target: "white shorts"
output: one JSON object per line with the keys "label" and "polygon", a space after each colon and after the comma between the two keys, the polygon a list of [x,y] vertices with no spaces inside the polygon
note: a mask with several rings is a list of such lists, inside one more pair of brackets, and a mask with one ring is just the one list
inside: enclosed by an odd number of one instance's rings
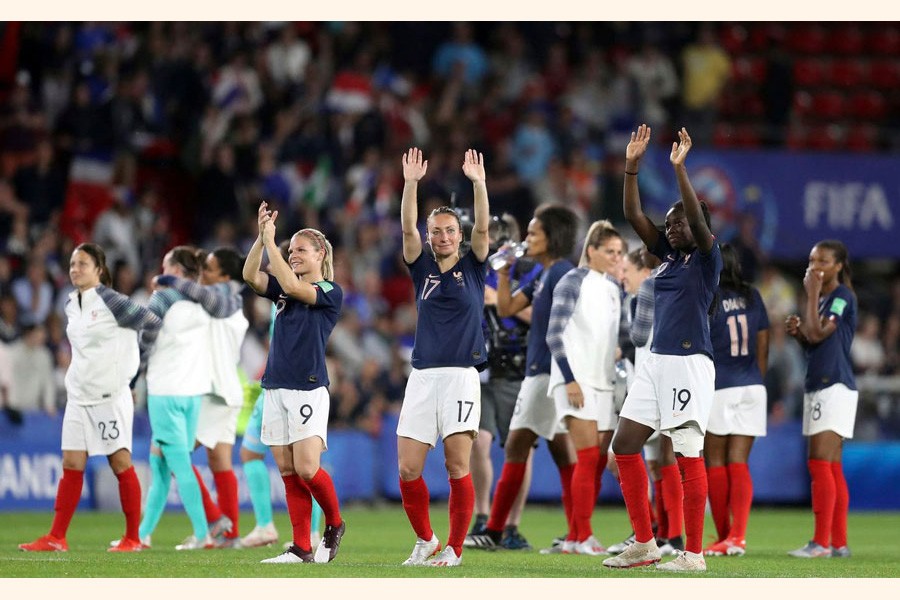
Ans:
{"label": "white shorts", "polygon": [[313,390],[265,389],[260,440],[268,446],[285,446],[315,436],[321,437],[325,449],[327,449],[327,428],[330,405],[330,397],[326,387],[322,386]]}
{"label": "white shorts", "polygon": [[707,432],[720,436],[735,435],[762,437],[766,435],[767,415],[767,394],[765,386],[760,384],[719,389],[714,392],[714,399],[708,422]]}
{"label": "white shorts", "polygon": [[481,414],[481,389],[478,371],[473,367],[436,367],[424,369],[412,369],[406,387],[396,432],[397,436],[413,439],[434,447],[438,439],[444,439],[456,433],[470,432],[473,438],[477,435]]}
{"label": "white shorts", "polygon": [[646,441],[643,447],[643,453],[645,461],[658,461],[660,457],[660,435],[659,431],[655,431]]}
{"label": "white shorts", "polygon": [[509,430],[527,429],[548,440],[552,440],[556,433],[563,433],[566,429],[557,413],[554,399],[548,396],[549,392],[549,373],[526,377],[523,381],[518,395]]}
{"label": "white shorts", "polygon": [[552,392],[558,418],[563,422],[568,415],[576,419],[597,421],[597,431],[611,431],[615,428],[617,417],[615,409],[614,394],[613,390],[603,391],[584,385],[580,386],[584,399],[584,404],[581,409],[573,407],[569,402],[565,385],[556,385]]}
{"label": "white shorts", "polygon": [[713,362],[708,356],[700,354],[686,356],[651,354],[639,366],[635,374],[635,380],[625,400],[620,416],[661,431],[674,429],[693,422],[704,434],[713,402],[715,371]]}
{"label": "white shorts", "polygon": [[852,439],[854,430],[858,399],[858,391],[850,389],[843,384],[835,384],[827,388],[813,392],[804,394],[803,423],[802,430],[803,436],[811,436],[826,431],[832,431],[846,439]]}
{"label": "white shorts", "polygon": [[62,451],[86,451],[89,456],[103,455],[108,456],[121,449],[132,450],[134,403],[129,387],[126,387],[111,400],[95,405],[82,405],[72,402],[67,402],[62,426],[61,447]]}
{"label": "white shorts", "polygon": [[238,418],[242,408],[229,406],[221,396],[211,394],[203,395],[199,416],[196,439],[202,446],[212,449],[220,443],[234,445],[236,440],[236,431]]}

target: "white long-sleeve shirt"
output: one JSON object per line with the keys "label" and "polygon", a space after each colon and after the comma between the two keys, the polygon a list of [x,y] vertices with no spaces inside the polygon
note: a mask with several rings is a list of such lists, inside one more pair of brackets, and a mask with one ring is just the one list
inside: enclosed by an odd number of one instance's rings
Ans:
{"label": "white long-sleeve shirt", "polygon": [[71,363],[66,373],[65,381],[67,401],[82,405],[95,405],[110,401],[125,388],[136,374],[140,363],[137,330],[155,331],[161,324],[160,319],[125,296],[100,285],[83,292],[74,291],[70,293],[65,309],[67,320],[66,330],[72,353]]}
{"label": "white long-sleeve shirt", "polygon": [[173,288],[155,292],[150,298],[148,308],[163,320],[157,337],[142,332],[142,343],[148,347],[148,357],[146,378],[148,395],[163,396],[193,396],[206,394],[212,391],[209,326],[211,318],[199,304],[190,300]]}
{"label": "white long-sleeve shirt", "polygon": [[616,380],[615,362],[621,306],[621,298],[619,286],[606,275],[585,267],[581,267],[567,272],[554,289],[553,300],[547,336],[547,342],[553,356],[551,363],[550,390],[572,381],[600,390],[612,391]]}

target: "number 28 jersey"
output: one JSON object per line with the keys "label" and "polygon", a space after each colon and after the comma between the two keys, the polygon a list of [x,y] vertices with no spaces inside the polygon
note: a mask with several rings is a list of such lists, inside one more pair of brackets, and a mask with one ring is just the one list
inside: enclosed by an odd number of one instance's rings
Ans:
{"label": "number 28 jersey", "polygon": [[713,347],[715,371],[715,389],[720,389],[763,384],[763,378],[758,366],[757,355],[757,336],[758,332],[769,328],[769,320],[765,306],[759,293],[755,288],[751,288],[751,301],[733,290],[720,288],[716,310],[710,321],[710,335]]}

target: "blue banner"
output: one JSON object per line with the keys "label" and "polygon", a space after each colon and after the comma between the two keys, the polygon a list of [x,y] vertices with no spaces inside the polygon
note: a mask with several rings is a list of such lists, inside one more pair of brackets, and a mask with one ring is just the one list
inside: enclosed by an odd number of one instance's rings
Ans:
{"label": "blue banner", "polygon": [[[713,232],[722,242],[735,238],[742,216],[752,215],[754,223],[754,235],[764,253],[775,259],[805,260],[815,242],[830,238],[842,240],[848,247],[851,259],[900,257],[900,245],[896,244],[897,220],[900,216],[900,165],[896,158],[866,155],[717,150],[713,152],[695,149],[688,155],[687,166],[691,181],[700,199],[708,202],[713,216]],[[663,224],[665,213],[679,195],[668,152],[652,148],[641,164],[639,179],[641,198],[645,212],[659,225]]]}

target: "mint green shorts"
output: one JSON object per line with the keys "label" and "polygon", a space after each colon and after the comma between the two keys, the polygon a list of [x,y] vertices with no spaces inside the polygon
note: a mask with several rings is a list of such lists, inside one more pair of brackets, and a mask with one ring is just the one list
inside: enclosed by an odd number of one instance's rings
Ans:
{"label": "mint green shorts", "polygon": [[147,404],[151,428],[152,441],[156,445],[164,445],[174,448],[181,447],[190,452],[194,449],[202,396],[175,396],[149,395]]}

